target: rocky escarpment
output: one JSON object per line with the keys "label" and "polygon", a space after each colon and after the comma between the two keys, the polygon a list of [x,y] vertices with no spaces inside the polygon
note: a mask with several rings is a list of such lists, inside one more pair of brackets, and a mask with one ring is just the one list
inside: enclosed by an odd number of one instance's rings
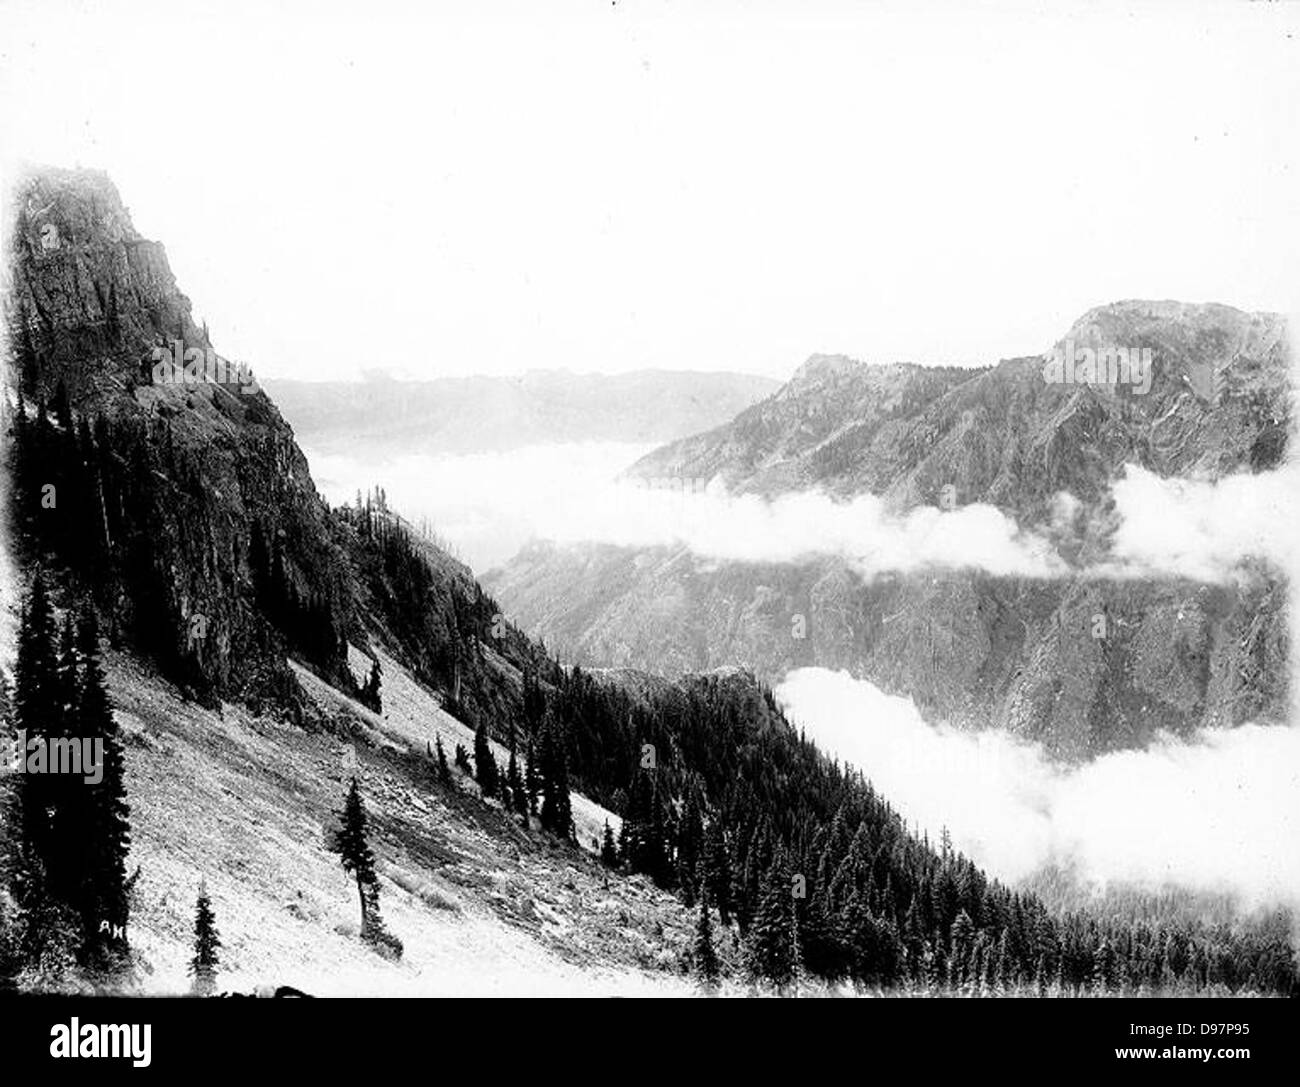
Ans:
{"label": "rocky escarpment", "polygon": [[[110,618],[115,637],[132,637],[205,696],[288,690],[287,675],[271,648],[282,641],[258,605],[251,548],[256,526],[269,539],[283,583],[311,605],[327,632],[317,659],[326,672],[342,674],[342,637],[351,615],[346,577],[305,462],[288,427],[252,377],[215,352],[206,328],[196,325],[160,244],[140,237],[109,178],[90,171],[43,170],[26,177],[17,189],[17,219],[9,239],[10,290],[5,304],[10,350],[12,456],[19,537],[27,558],[67,566],[88,585]],[[54,487],[54,503],[41,501],[46,486]]]}
{"label": "rocky escarpment", "polygon": [[[662,447],[628,471],[634,479],[721,481],[732,491],[773,496],[816,488],[839,499],[872,493],[896,513],[922,505],[986,503],[1053,542],[1067,568],[1059,578],[1028,580],[943,567],[864,580],[850,563],[828,556],[766,565],[700,558],[684,547],[651,550],[535,545],[484,580],[527,630],[582,664],[687,671],[724,665],[748,666],[773,683],[799,664],[841,668],[915,701],[931,719],[1002,728],[1042,740],[1066,758],[1143,743],[1156,731],[1284,719],[1287,705],[1284,592],[1280,571],[1255,562],[1228,583],[1210,585],[1172,577],[1113,580],[1092,572],[1111,555],[1117,519],[1111,488],[1129,464],[1163,478],[1215,479],[1270,470],[1283,462],[1290,426],[1289,341],[1281,318],[1222,307],[1126,301],[1089,312],[1068,331],[1057,347],[1118,344],[1151,354],[1150,386],[1048,382],[1042,357],[1008,360],[982,372],[864,365],[842,357],[813,356],[781,391],[716,430]],[[1057,496],[1063,491],[1078,501],[1063,533]]]}
{"label": "rocky escarpment", "polygon": [[[96,171],[39,170],[24,178],[16,191],[17,218],[8,237],[9,288],[5,301],[8,358],[5,409],[13,539],[23,566],[52,569],[57,590],[96,601],[113,642],[136,648],[202,701],[237,700],[284,709],[299,718],[309,710],[289,657],[346,694],[359,694],[381,644],[430,688],[446,695],[463,720],[507,720],[517,708],[523,670],[549,675],[554,664],[502,617],[465,568],[387,509],[381,489],[355,507],[331,509],[318,494],[293,432],[250,371],[221,356],[178,288],[162,246],[137,234],[111,180]],[[371,665],[356,661],[350,646],[371,657]]]}

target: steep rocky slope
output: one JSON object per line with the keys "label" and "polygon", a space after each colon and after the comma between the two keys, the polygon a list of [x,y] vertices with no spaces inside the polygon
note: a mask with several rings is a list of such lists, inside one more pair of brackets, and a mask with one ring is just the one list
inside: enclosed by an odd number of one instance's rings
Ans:
{"label": "steep rocky slope", "polygon": [[[683,973],[691,919],[674,899],[642,878],[611,877],[589,852],[567,848],[536,829],[525,831],[494,802],[483,802],[472,779],[456,770],[452,785],[439,785],[425,747],[439,737],[448,750],[472,744],[472,731],[451,716],[391,658],[383,655],[388,703],[379,716],[300,670],[300,676],[323,724],[306,731],[229,703],[213,711],[183,700],[178,691],[127,655],[114,654],[108,662],[111,688],[126,739],[133,831],[132,864],[141,868],[134,894],[132,940],[146,966],[139,983],[145,993],[185,993],[195,893],[201,879],[208,886],[223,941],[220,987],[241,992],[286,984],[315,995],[670,995],[691,991]],[[325,845],[355,764],[370,809],[385,919],[406,946],[401,961],[390,962],[358,941],[356,889]],[[589,849],[607,817],[616,828],[619,819],[577,797],[578,840]]]}

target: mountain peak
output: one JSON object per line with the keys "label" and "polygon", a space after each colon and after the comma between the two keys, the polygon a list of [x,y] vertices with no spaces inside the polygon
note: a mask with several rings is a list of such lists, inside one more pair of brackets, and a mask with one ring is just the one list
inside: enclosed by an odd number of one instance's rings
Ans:
{"label": "mountain peak", "polygon": [[867,368],[868,364],[843,354],[834,354],[814,353],[801,365],[797,368],[787,385],[788,388],[804,388],[847,375]]}

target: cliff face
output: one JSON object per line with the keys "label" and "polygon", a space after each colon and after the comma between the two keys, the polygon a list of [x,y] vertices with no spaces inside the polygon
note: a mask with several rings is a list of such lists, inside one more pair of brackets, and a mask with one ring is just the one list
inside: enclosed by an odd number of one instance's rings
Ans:
{"label": "cliff face", "polygon": [[296,717],[313,712],[287,659],[304,664],[343,693],[357,694],[381,643],[423,683],[450,696],[463,720],[508,720],[517,706],[522,669],[550,674],[545,654],[504,620],[465,567],[403,524],[377,492],[365,507],[331,510],[318,494],[294,434],[250,372],[218,354],[174,281],[162,245],[139,237],[110,179],[96,172],[43,170],[23,180],[16,193],[17,219],[8,237],[6,433],[13,494],[9,510],[20,561],[55,571],[56,581],[96,600],[113,642],[131,645],[204,702],[227,699],[283,709]]}
{"label": "cliff face", "polygon": [[[16,193],[17,220],[9,240],[10,291],[7,300],[11,393],[26,409],[10,420],[27,439],[15,511],[29,559],[65,564],[89,582],[120,636],[132,634],[203,695],[230,695],[291,690],[275,633],[257,599],[252,538],[263,531],[287,584],[330,628],[335,645],[318,654],[322,670],[342,674],[341,635],[350,621],[350,593],[341,554],[292,432],[251,376],[217,354],[176,283],[161,245],[138,236],[112,182],[98,172],[46,170],[25,179]],[[38,486],[46,479],[57,487],[54,509],[41,506]]]}
{"label": "cliff face", "polygon": [[[777,495],[814,488],[840,498],[873,493],[895,511],[942,503],[946,487],[958,505],[983,502],[1051,538],[1076,572],[1048,580],[999,577],[948,568],[862,580],[845,562],[831,558],[776,564],[706,562],[685,550],[534,546],[484,580],[525,628],[579,663],[685,672],[725,665],[750,666],[772,683],[800,664],[844,668],[894,694],[910,696],[931,719],[1006,729],[1040,740],[1069,758],[1143,743],[1156,731],[1285,719],[1286,641],[1280,573],[1256,564],[1226,586],[1170,578],[1116,581],[1085,574],[1082,567],[1109,557],[1116,523],[1111,487],[1128,463],[1164,478],[1213,479],[1271,469],[1283,461],[1290,427],[1289,341],[1281,318],[1222,307],[1126,301],[1092,311],[1073,326],[1056,348],[1116,345],[1151,353],[1150,386],[1046,382],[1043,357],[1009,360],[983,371],[864,365],[842,357],[813,356],[780,391],[719,429],[665,446],[629,469],[632,478],[723,480],[732,492]],[[1071,531],[1061,535],[1051,524],[1056,495],[1064,490],[1079,500]]]}

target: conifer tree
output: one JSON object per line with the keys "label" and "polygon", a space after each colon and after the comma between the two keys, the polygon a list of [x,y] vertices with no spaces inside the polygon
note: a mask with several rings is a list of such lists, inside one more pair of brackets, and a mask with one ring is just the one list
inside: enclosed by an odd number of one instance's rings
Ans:
{"label": "conifer tree", "polygon": [[999,938],[997,953],[997,958],[999,970],[996,982],[997,988],[1004,993],[1009,993],[1019,985],[1020,964],[1016,960],[1011,947],[1009,932],[1007,928],[1003,928]]}
{"label": "conifer tree", "polygon": [[438,775],[440,780],[444,784],[448,784],[451,780],[451,772],[447,760],[440,734],[436,741],[436,748]]}
{"label": "conifer tree", "polygon": [[[59,883],[60,858],[54,831],[62,794],[60,775],[24,772],[18,777],[15,813],[19,831],[12,866],[13,893],[20,911],[22,957],[30,966],[42,961],[62,961],[72,953],[76,945],[63,949],[69,929],[63,915],[71,912],[53,897],[51,888]],[[28,749],[19,751],[20,760],[42,759],[63,715],[64,703],[59,687],[59,664],[55,646],[54,617],[42,574],[38,569],[21,616],[15,667],[14,711],[16,728],[25,734]]]}
{"label": "conifer tree", "polygon": [[[59,689],[60,668],[55,649],[54,617],[42,576],[39,570],[34,577],[28,601],[21,618],[16,658],[14,704],[17,728],[25,733],[29,746],[34,740],[48,743],[62,717],[64,704]],[[25,774],[21,780],[23,827],[26,844],[41,857],[50,849],[49,809],[51,805],[51,775]]]}
{"label": "conifer tree", "polygon": [[542,790],[542,783],[536,757],[535,746],[530,736],[527,755],[527,762],[525,770],[525,789],[527,796],[528,813],[533,816],[538,815],[538,798]]}
{"label": "conifer tree", "polygon": [[696,895],[703,892],[697,883],[701,870],[700,857],[702,848],[703,828],[697,797],[694,789],[690,789],[687,793],[677,830],[676,839],[675,877],[680,897],[687,908],[695,906]]}
{"label": "conifer tree", "polygon": [[525,826],[527,826],[530,813],[530,803],[523,772],[521,770],[513,741],[507,773],[514,810],[521,818]]}
{"label": "conifer tree", "polygon": [[529,669],[525,671],[523,685],[523,712],[530,739],[536,732],[538,727],[544,719],[546,708],[546,698],[535,671]]}
{"label": "conifer tree", "polygon": [[217,967],[219,963],[218,950],[221,944],[205,883],[201,883],[196,905],[194,936],[194,954],[189,963],[189,972],[194,979],[192,990],[195,995],[205,996],[214,991]]}
{"label": "conifer tree", "polygon": [[695,966],[702,988],[707,992],[715,992],[719,979],[721,970],[713,942],[708,895],[706,889],[701,892],[699,899],[699,908],[694,945]]}
{"label": "conifer tree", "polygon": [[605,819],[601,853],[601,861],[607,868],[617,868],[619,861],[619,856],[617,846],[608,819]]}
{"label": "conifer tree", "polygon": [[370,930],[370,912],[378,907],[378,885],[374,857],[367,840],[367,819],[357,779],[353,776],[346,798],[340,826],[334,833],[331,845],[334,851],[339,853],[343,867],[355,880],[360,901],[362,938]]}
{"label": "conifer tree", "polygon": [[829,891],[818,884],[803,904],[801,911],[796,904],[796,914],[801,915],[800,928],[804,961],[811,973],[833,981],[846,973],[847,961],[839,927],[828,907]]}
{"label": "conifer tree", "polygon": [[510,803],[506,805],[508,810],[513,809],[526,818],[527,814],[527,801],[522,773],[520,771],[515,742],[512,734],[509,758],[506,775],[506,783],[510,799]]}
{"label": "conifer tree", "polygon": [[717,906],[720,921],[724,927],[729,926],[732,897],[730,864],[721,819],[716,817],[709,822],[705,837],[704,878],[710,898]]}
{"label": "conifer tree", "polygon": [[551,719],[544,728],[540,758],[543,798],[541,813],[541,821],[544,828],[561,837],[568,838],[572,836],[572,816],[566,755],[562,736],[556,723]]}
{"label": "conifer tree", "polygon": [[73,416],[67,388],[62,376],[57,383],[52,408],[54,419],[64,431],[70,433],[73,426]]}
{"label": "conifer tree", "polygon": [[1094,989],[1098,994],[1103,994],[1113,986],[1115,981],[1115,955],[1109,940],[1103,938],[1098,945],[1093,955],[1091,982]]}
{"label": "conifer tree", "polygon": [[963,908],[958,914],[951,926],[948,965],[948,983],[954,989],[961,986],[966,977],[966,965],[974,943],[975,935],[974,923]]}
{"label": "conifer tree", "polygon": [[756,981],[764,981],[783,991],[795,981],[798,961],[791,882],[782,851],[778,850],[763,880],[758,905],[747,935],[747,956],[750,975]]}
{"label": "conifer tree", "polygon": [[130,809],[126,797],[124,752],[99,659],[98,627],[94,608],[85,607],[79,629],[81,673],[77,696],[77,726],[82,735],[103,748],[99,782],[78,785],[85,798],[81,805],[82,876],[80,909],[86,928],[88,958],[97,968],[106,969],[120,965],[127,952],[125,932],[128,924],[130,883],[125,873],[130,846]]}
{"label": "conifer tree", "polygon": [[475,732],[474,751],[475,776],[484,797],[493,797],[497,795],[499,772],[489,743],[485,724],[480,722]]}
{"label": "conifer tree", "polygon": [[375,659],[366,683],[361,693],[360,701],[377,714],[382,713],[381,672],[379,662]]}
{"label": "conifer tree", "polygon": [[82,833],[86,793],[80,780],[71,774],[53,774],[60,741],[70,741],[81,751],[81,729],[77,724],[79,668],[76,631],[71,612],[66,612],[59,640],[51,715],[46,727],[48,768],[52,772],[43,790],[47,794],[48,843],[43,859],[46,869],[48,894],[74,908],[79,908],[78,891],[84,864]]}

